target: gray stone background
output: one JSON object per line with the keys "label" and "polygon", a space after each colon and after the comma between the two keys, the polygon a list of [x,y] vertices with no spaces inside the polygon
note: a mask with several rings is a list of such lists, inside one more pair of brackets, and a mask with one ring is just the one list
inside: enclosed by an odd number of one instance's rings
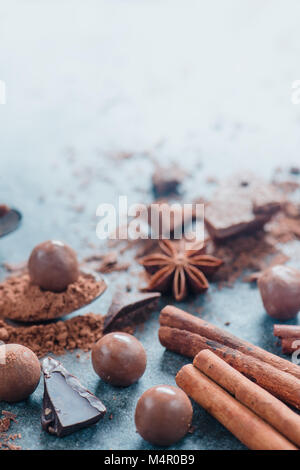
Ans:
{"label": "gray stone background", "polygon": [[[34,245],[48,238],[62,239],[77,249],[81,258],[92,251],[90,242],[100,251],[104,248],[96,237],[96,207],[103,202],[116,202],[119,195],[127,195],[130,202],[150,202],[153,196],[151,192],[152,157],[164,164],[175,160],[190,173],[183,186],[183,200],[188,203],[195,196],[209,196],[213,188],[205,182],[208,176],[222,178],[239,168],[249,168],[269,178],[275,167],[299,163],[300,107],[291,103],[292,82],[300,78],[299,61],[300,37],[299,22],[300,4],[295,0],[123,0],[25,0],[1,0],[0,5],[0,79],[6,82],[8,102],[0,107],[0,201],[21,209],[25,218],[18,232],[0,240],[0,262],[18,262],[27,258]],[[138,397],[149,387],[161,383],[173,384],[176,372],[186,362],[184,358],[164,351],[157,339],[158,311],[138,335],[148,352],[148,367],[143,379],[129,389],[114,389],[98,380],[86,355],[68,354],[62,358],[63,364],[104,401],[108,409],[107,417],[96,426],[63,439],[53,438],[40,430],[42,383],[27,403],[2,407],[17,412],[20,423],[13,429],[23,434],[22,447],[30,449],[151,449],[135,431],[133,416]],[[272,321],[266,317],[256,288],[238,282],[234,288],[219,291],[213,286],[208,294],[181,305],[192,312],[195,305],[204,307],[203,317],[221,326],[230,321],[230,331],[275,352],[279,352],[272,335]],[[242,445],[211,417],[195,405],[195,431],[172,448],[177,449],[244,449]],[[106,314],[114,287],[126,281],[126,274],[106,276],[110,288],[98,301],[83,310]],[[117,159],[123,151],[134,155],[126,160]]]}

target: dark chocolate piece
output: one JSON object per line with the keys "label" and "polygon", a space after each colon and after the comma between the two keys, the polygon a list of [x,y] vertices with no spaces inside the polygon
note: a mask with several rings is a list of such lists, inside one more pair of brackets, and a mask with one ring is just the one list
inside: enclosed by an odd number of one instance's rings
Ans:
{"label": "dark chocolate piece", "polygon": [[176,387],[167,385],[159,385],[149,389],[142,395],[138,401],[135,414],[135,421],[137,430],[142,437],[149,442],[155,445],[164,446],[168,446],[180,440],[188,432],[192,421],[193,411],[191,403],[187,395],[180,389]]}
{"label": "dark chocolate piece", "polygon": [[300,310],[300,271],[294,268],[280,265],[276,265],[265,270],[258,279],[258,285],[265,309],[270,316],[283,321],[295,318]]}
{"label": "dark chocolate piece", "polygon": [[14,209],[7,209],[6,207],[5,211],[2,205],[2,209],[0,217],[0,237],[2,237],[16,230],[19,226],[21,222],[22,216],[20,212]]}
{"label": "dark chocolate piece", "polygon": [[171,167],[164,168],[157,166],[153,174],[152,179],[153,189],[156,196],[162,196],[167,195],[171,193],[177,193],[179,185],[181,184],[186,175],[185,171],[180,168],[176,165],[169,166]]}
{"label": "dark chocolate piece", "polygon": [[243,233],[247,233],[252,232],[260,228],[271,219],[274,214],[280,210],[283,198],[274,186],[267,184],[253,175],[248,173],[234,176],[220,186],[213,199],[205,208],[205,222],[208,230],[211,236],[216,239],[223,239]]}
{"label": "dark chocolate piece", "polygon": [[145,372],[147,361],[146,353],[140,341],[133,336],[123,332],[114,332],[106,335],[102,338],[93,346],[92,353],[92,363],[95,371],[100,378],[111,385],[125,387],[129,386],[136,382]]}
{"label": "dark chocolate piece", "polygon": [[128,325],[140,323],[146,320],[151,312],[157,307],[158,301],[161,296],[161,294],[157,292],[149,293],[130,293],[117,291],[114,296],[108,312],[104,319],[104,332],[106,333],[110,331],[116,330]]}
{"label": "dark chocolate piece", "polygon": [[95,424],[105,415],[106,409],[102,402],[94,395],[84,388],[76,377],[72,375],[55,359],[49,357],[44,360],[42,365],[44,376],[44,391],[42,421],[42,426],[44,430],[51,434],[61,437],[65,436],[85,427]]}

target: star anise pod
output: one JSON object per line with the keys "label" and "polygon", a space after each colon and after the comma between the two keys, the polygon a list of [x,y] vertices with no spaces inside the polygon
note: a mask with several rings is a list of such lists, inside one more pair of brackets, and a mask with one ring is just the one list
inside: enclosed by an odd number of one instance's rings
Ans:
{"label": "star anise pod", "polygon": [[205,254],[205,246],[197,247],[186,249],[184,242],[179,243],[166,240],[160,240],[159,243],[160,252],[151,254],[143,258],[140,262],[148,273],[152,275],[149,282],[148,289],[156,291],[165,292],[172,288],[174,298],[178,301],[183,300],[187,295],[189,291],[196,293],[202,292],[208,289],[209,285],[206,275],[213,274],[223,263],[223,261],[213,256]]}

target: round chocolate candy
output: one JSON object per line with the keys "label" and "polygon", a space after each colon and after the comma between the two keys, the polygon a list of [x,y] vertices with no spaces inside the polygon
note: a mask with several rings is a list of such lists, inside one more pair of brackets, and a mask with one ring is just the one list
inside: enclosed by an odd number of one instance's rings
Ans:
{"label": "round chocolate candy", "polygon": [[262,273],[258,281],[258,285],[265,309],[271,317],[281,320],[287,320],[295,318],[300,309],[300,273],[297,269],[290,267],[281,265],[277,265],[267,269]]}
{"label": "round chocolate candy", "polygon": [[146,368],[147,360],[146,354],[141,342],[137,340],[134,336],[121,332],[114,332],[103,336],[94,346],[92,350],[92,362],[95,371],[103,381],[115,386],[121,386],[126,387],[136,382],[143,375]]}
{"label": "round chocolate candy", "polygon": [[31,350],[24,346],[16,344],[2,344],[0,347],[0,401],[12,402],[16,402],[24,400],[34,392],[38,385],[40,380],[41,367],[38,358]]}
{"label": "round chocolate candy", "polygon": [[137,430],[142,437],[147,441],[155,445],[162,446],[169,446],[184,437],[188,431],[192,421],[193,411],[191,403],[187,395],[180,389],[176,387],[165,385],[159,385],[149,389],[142,395],[138,401],[135,414],[135,421]]}
{"label": "round chocolate candy", "polygon": [[42,289],[54,292],[63,292],[69,285],[77,280],[79,276],[79,267],[76,254],[72,248],[60,241],[51,241],[53,240],[41,243],[34,248],[30,256],[28,263],[28,268],[30,277],[32,283],[37,285]]}

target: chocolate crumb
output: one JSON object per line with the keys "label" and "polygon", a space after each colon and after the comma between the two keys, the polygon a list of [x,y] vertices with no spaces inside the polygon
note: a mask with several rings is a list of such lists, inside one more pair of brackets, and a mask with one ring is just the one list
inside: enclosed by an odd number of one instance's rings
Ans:
{"label": "chocolate crumb", "polygon": [[2,418],[0,418],[0,449],[5,450],[21,450],[21,447],[16,445],[11,442],[22,437],[20,433],[16,434],[8,434],[9,429],[10,431],[11,424],[12,422],[17,423],[16,416],[16,415],[8,411],[2,410]]}

